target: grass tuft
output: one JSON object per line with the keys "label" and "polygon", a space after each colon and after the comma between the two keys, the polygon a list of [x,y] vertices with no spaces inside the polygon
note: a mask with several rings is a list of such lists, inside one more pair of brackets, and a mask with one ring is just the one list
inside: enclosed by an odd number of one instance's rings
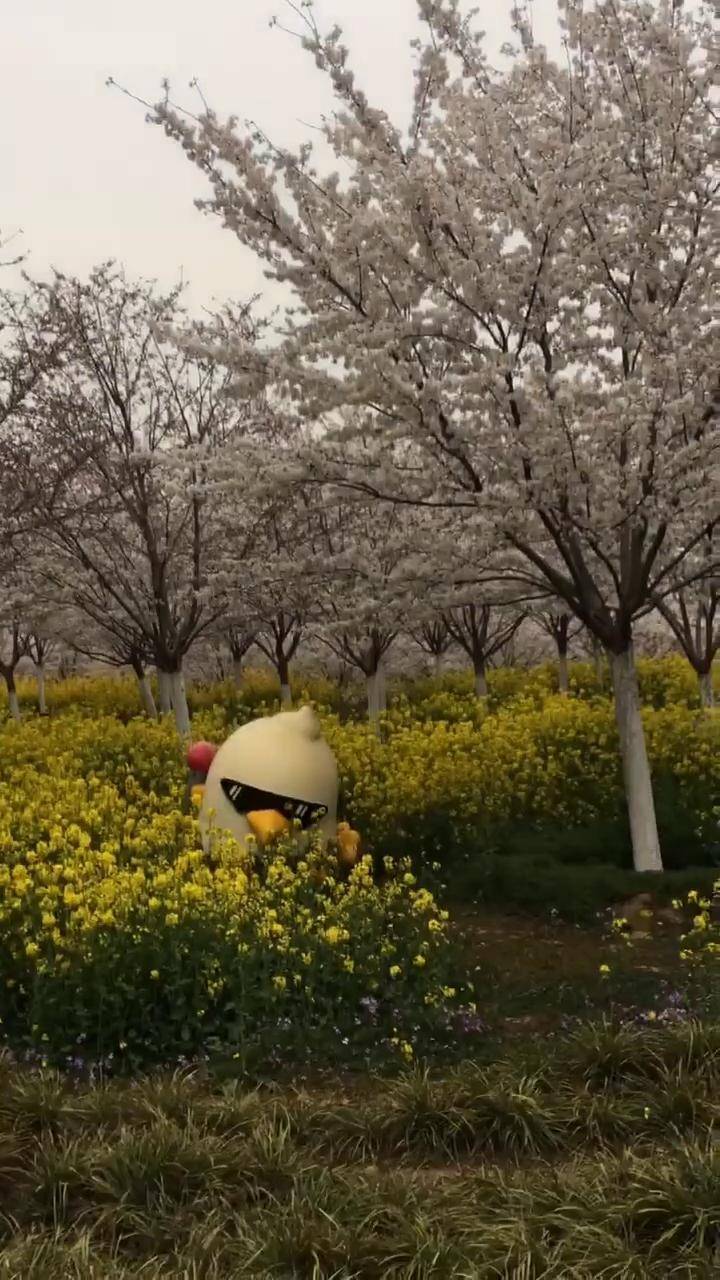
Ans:
{"label": "grass tuft", "polygon": [[583,1028],[568,1039],[493,1063],[463,1063],[442,1075],[417,1066],[392,1079],[323,1081],[322,1087],[256,1089],[186,1074],[72,1088],[53,1074],[13,1069],[6,1076],[0,1121],[0,1277],[76,1280],[212,1280],[316,1277],[320,1280],[430,1280],[434,1278],[561,1280],[709,1280],[720,1273],[720,1151],[713,1145],[718,1111],[716,1030],[704,1025],[630,1030],[606,1024]]}

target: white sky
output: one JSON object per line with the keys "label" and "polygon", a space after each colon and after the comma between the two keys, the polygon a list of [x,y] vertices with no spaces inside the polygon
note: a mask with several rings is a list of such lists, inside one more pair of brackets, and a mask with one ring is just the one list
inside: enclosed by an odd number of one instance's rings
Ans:
{"label": "white sky", "polygon": [[[158,128],[145,123],[143,109],[104,84],[109,75],[141,97],[154,102],[164,76],[170,80],[175,99],[189,105],[195,100],[187,82],[197,77],[210,104],[219,112],[255,119],[274,139],[292,144],[301,140],[331,105],[326,83],[308,54],[290,37],[268,26],[274,12],[296,27],[294,15],[283,12],[283,0],[125,0],[20,0],[5,5],[0,31],[0,226],[4,234],[21,230],[13,246],[29,252],[27,266],[33,275],[45,275],[51,267],[82,275],[95,264],[113,256],[132,274],[157,278],[166,287],[182,276],[192,284],[188,300],[196,307],[229,297],[244,299],[265,286],[261,268],[218,221],[200,213],[192,202],[208,191],[202,175]],[[316,11],[321,29],[337,20],[352,54],[352,63],[369,98],[404,124],[412,93],[410,40],[417,32],[415,0],[318,0]],[[481,17],[493,53],[509,35],[509,0],[486,0]],[[554,0],[533,0],[536,38],[555,45]]]}

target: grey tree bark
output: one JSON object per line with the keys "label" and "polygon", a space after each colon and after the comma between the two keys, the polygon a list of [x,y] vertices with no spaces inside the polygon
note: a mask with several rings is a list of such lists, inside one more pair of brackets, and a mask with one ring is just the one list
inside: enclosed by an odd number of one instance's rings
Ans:
{"label": "grey tree bark", "polygon": [[610,659],[615,697],[615,710],[619,736],[626,796],[632,840],[635,870],[643,872],[661,872],[663,868],[655,809],[650,768],[642,720],[637,675],[632,644],[625,651],[610,654]]}

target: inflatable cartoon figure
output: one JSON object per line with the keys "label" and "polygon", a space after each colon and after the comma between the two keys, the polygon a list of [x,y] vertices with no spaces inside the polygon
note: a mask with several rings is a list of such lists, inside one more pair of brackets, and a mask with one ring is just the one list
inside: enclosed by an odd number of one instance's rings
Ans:
{"label": "inflatable cartoon figure", "polygon": [[241,843],[250,834],[262,845],[299,823],[302,831],[320,830],[328,843],[337,841],[339,861],[346,866],[353,866],[359,854],[359,836],[345,823],[337,823],[338,773],[335,758],[321,731],[320,723],[311,708],[305,707],[297,711],[285,712],[252,721],[238,729],[217,749],[205,742],[190,747],[187,759],[196,798],[200,803],[200,822],[204,846],[208,847],[211,828],[231,832]]}

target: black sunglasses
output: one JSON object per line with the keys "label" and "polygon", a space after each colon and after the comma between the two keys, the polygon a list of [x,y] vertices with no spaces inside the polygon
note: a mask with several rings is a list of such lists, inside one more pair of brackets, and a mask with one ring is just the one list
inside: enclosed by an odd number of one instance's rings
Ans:
{"label": "black sunglasses", "polygon": [[324,805],[295,799],[255,788],[228,778],[221,778],[221,787],[225,795],[239,815],[244,815],[250,812],[269,810],[275,810],[281,813],[290,823],[299,822],[304,831],[328,814],[328,807]]}

